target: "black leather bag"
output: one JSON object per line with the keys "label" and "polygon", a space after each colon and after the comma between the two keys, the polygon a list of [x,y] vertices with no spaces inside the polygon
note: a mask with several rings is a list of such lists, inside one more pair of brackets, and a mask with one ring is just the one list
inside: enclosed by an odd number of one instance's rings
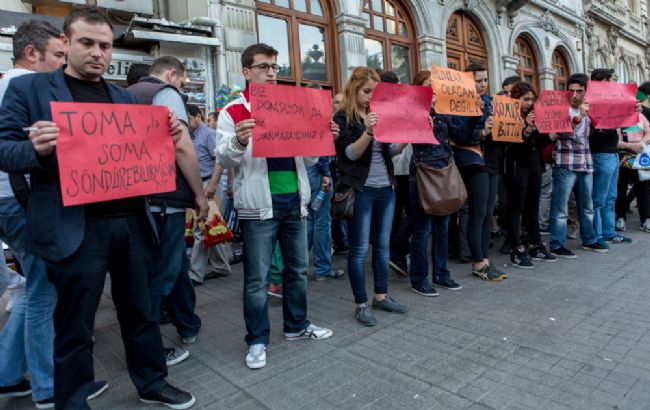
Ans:
{"label": "black leather bag", "polygon": [[353,188],[346,185],[337,184],[331,203],[330,214],[332,219],[344,219],[352,217],[354,208],[355,192]]}

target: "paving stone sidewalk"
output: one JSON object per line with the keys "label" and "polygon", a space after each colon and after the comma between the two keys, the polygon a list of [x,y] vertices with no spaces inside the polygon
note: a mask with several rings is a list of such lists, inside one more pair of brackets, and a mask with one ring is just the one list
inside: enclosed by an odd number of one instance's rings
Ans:
{"label": "paving stone sidewalk", "polygon": [[[650,409],[650,235],[637,230],[638,220],[628,221],[634,244],[612,245],[609,254],[596,254],[578,249],[580,241],[568,241],[579,259],[537,264],[535,271],[506,266],[506,257],[499,255],[495,258],[510,277],[501,283],[488,283],[471,276],[470,266],[449,262],[453,277],[464,286],[461,292],[440,290],[440,297],[426,298],[411,292],[408,280],[389,273],[389,292],[395,299],[410,306],[410,312],[401,316],[378,311],[379,326],[368,328],[358,325],[353,316],[354,305],[348,279],[309,283],[309,316],[315,324],[332,328],[335,336],[323,341],[285,341],[282,337],[282,303],[270,298],[272,332],[266,368],[254,371],[246,369],[242,299],[242,264],[236,265],[232,276],[211,280],[197,289],[198,311],[204,323],[197,343],[190,346],[191,359],[169,369],[169,379],[197,396],[196,408],[209,409],[567,409]],[[97,313],[95,356],[96,378],[110,381],[109,390],[91,403],[92,409],[153,409],[158,407],[141,405],[126,372],[123,349],[112,303],[107,292]],[[34,407],[28,399],[0,401],[0,409],[29,409]],[[181,344],[173,326],[162,326],[166,344]],[[346,257],[336,255],[335,267],[346,268]],[[368,290],[373,291],[369,273]]]}

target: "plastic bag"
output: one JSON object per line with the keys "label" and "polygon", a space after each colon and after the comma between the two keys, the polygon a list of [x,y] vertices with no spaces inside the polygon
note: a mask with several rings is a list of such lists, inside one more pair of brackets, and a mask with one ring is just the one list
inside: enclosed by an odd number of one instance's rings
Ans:
{"label": "plastic bag", "polygon": [[637,154],[632,167],[633,169],[650,171],[650,145],[645,144],[643,148],[643,152]]}
{"label": "plastic bag", "polygon": [[215,201],[212,200],[208,202],[210,207],[207,220],[203,222],[199,222],[199,226],[203,234],[203,244],[206,249],[214,246],[234,239],[233,234],[228,227],[219,211],[219,207]]}

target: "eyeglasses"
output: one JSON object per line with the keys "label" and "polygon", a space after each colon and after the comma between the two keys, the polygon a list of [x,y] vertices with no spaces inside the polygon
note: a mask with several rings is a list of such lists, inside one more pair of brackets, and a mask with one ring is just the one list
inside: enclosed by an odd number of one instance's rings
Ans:
{"label": "eyeglasses", "polygon": [[252,65],[248,68],[257,68],[261,71],[266,71],[267,73],[269,69],[276,73],[279,71],[280,66],[277,64],[260,63],[256,65]]}

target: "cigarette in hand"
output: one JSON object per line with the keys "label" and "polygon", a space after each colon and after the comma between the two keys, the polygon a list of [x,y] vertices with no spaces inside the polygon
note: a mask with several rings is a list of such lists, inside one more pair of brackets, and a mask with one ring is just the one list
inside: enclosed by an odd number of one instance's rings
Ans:
{"label": "cigarette in hand", "polygon": [[23,127],[22,130],[26,132],[34,132],[38,131],[38,128],[36,127]]}

